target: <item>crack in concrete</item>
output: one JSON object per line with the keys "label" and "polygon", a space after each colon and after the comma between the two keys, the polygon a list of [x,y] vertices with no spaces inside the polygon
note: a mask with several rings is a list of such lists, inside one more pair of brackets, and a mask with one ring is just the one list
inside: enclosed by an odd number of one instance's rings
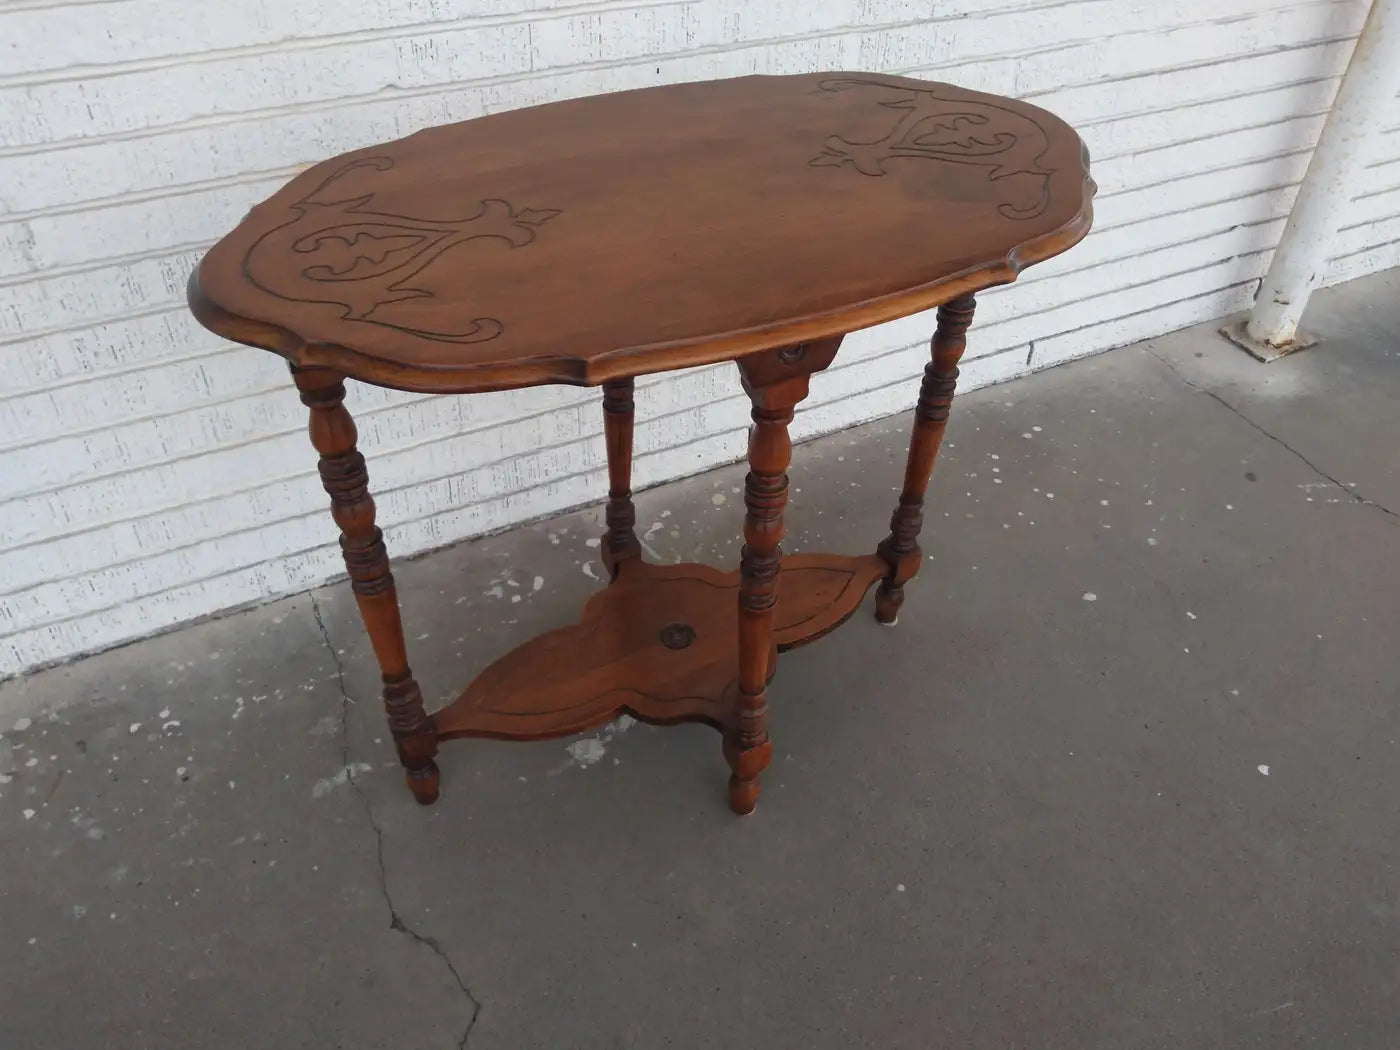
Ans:
{"label": "crack in concrete", "polygon": [[464,1050],[481,1012],[482,1004],[468,986],[458,970],[437,939],[418,931],[406,923],[398,912],[390,894],[385,856],[383,831],[375,818],[370,801],[351,764],[348,725],[349,705],[353,703],[346,686],[344,666],[331,640],[314,593],[307,590],[315,621],[334,665],[341,698],[341,724],[340,729],[342,766],[346,771],[348,784],[361,801],[369,824],[375,835],[378,883],[381,895],[390,914],[390,928],[425,946],[441,960],[470,1006],[471,1013],[465,1029],[457,1045],[458,1050]]}
{"label": "crack in concrete", "polygon": [[1391,519],[1394,524],[1400,525],[1400,514],[1383,504],[1367,498],[1320,467],[1299,450],[1255,421],[1234,405],[1214,391],[1191,380],[1169,360],[1161,355],[1149,343],[1144,345],[1144,350],[1176,376],[1186,386],[1213,399],[1258,432],[1285,449],[1317,475],[1335,485],[1357,503],[1376,508]]}

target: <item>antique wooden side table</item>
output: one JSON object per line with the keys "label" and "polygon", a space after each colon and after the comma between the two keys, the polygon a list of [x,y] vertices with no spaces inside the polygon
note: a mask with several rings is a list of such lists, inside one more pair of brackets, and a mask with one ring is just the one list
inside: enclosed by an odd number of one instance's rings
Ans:
{"label": "antique wooden side table", "polygon": [[[851,615],[877,580],[876,618],[893,624],[919,561],[923,498],[944,430],[976,293],[1072,246],[1089,231],[1093,188],[1081,139],[1065,123],[1035,106],[932,82],[862,73],[829,73],[666,86],[543,105],[431,129],[313,166],[271,197],[207,254],[189,280],[189,306],[214,333],[287,357],[303,403],[354,592],[381,669],[387,716],[413,796],[426,805],[439,796],[438,742],[460,737],[537,738],[580,732],[626,712],[651,723],[702,721],[722,731],[732,809],[752,812],[770,755],[767,691],[780,651],[818,638]],[[550,383],[600,385],[610,484],[601,554],[612,581],[586,604],[579,624],[540,636],[494,662],[453,702],[430,715],[409,666],[394,584],[353,422],[343,404],[345,377],[388,387],[453,395]],[[813,374],[831,365],[844,333],[937,306],[937,325],[917,404],[903,485],[889,534],[871,555],[780,554],[791,447],[787,428]],[[642,560],[630,490],[634,376],[733,359],[753,406],[741,560],[737,573],[695,564],[656,566]]]}

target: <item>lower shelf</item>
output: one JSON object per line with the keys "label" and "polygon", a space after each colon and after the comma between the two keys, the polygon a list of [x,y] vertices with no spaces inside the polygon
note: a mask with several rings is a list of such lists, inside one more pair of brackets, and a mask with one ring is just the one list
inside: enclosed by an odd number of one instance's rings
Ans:
{"label": "lower shelf", "polygon": [[[509,653],[484,670],[458,698],[432,716],[439,738],[480,737],[531,739],[565,735],[597,727],[623,712],[653,724],[698,721],[724,729],[735,707],[737,658],[737,594],[740,574],[697,564],[660,566],[634,560],[622,563],[617,579],[587,602],[578,624],[541,635]],[[868,588],[888,570],[878,555],[801,554],[783,557],[775,616],[775,641],[779,649],[791,648],[824,635],[857,610]]]}

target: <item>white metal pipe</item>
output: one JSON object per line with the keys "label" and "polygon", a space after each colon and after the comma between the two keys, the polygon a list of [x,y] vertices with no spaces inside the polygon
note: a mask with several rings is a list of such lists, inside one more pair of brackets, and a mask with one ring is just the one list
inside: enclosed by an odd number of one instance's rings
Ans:
{"label": "white metal pipe", "polygon": [[1395,115],[1395,96],[1400,90],[1400,0],[1374,0],[1308,168],[1285,229],[1246,326],[1247,335],[1254,342],[1285,349],[1293,342],[1308,299],[1325,277],[1331,249],[1344,210],[1351,197],[1369,133]]}

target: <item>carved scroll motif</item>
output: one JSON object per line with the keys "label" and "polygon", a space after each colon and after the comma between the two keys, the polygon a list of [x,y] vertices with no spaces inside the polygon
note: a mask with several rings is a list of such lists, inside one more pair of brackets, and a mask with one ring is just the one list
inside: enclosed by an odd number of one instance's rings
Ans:
{"label": "carved scroll motif", "polygon": [[839,136],[829,136],[821,152],[809,162],[813,166],[850,166],[863,175],[877,176],[887,175],[891,161],[903,158],[934,160],[989,167],[989,182],[1003,182],[1007,199],[996,208],[1007,219],[1022,220],[1037,217],[1048,208],[1050,171],[1040,164],[1049,144],[1047,133],[1028,115],[989,102],[941,97],[935,88],[925,90],[863,78],[832,78],[819,82],[819,92],[862,90],[880,99],[876,104],[897,113],[887,133],[873,141],[853,142]]}
{"label": "carved scroll motif", "polygon": [[[245,256],[243,270],[249,281],[269,294],[294,302],[319,302],[342,306],[345,320],[377,325],[432,340],[462,343],[480,342],[499,336],[505,327],[499,319],[485,316],[436,325],[423,321],[427,314],[405,311],[396,316],[392,304],[435,298],[432,292],[414,285],[413,280],[448,251],[470,240],[493,237],[517,249],[533,242],[537,227],[559,214],[559,210],[519,208],[502,199],[483,199],[476,214],[459,220],[422,219],[373,210],[374,192],[340,197],[335,185],[356,170],[389,171],[395,162],[386,156],[351,160],[290,207],[295,217],[260,237]],[[300,258],[301,266],[288,268],[288,258]]]}

